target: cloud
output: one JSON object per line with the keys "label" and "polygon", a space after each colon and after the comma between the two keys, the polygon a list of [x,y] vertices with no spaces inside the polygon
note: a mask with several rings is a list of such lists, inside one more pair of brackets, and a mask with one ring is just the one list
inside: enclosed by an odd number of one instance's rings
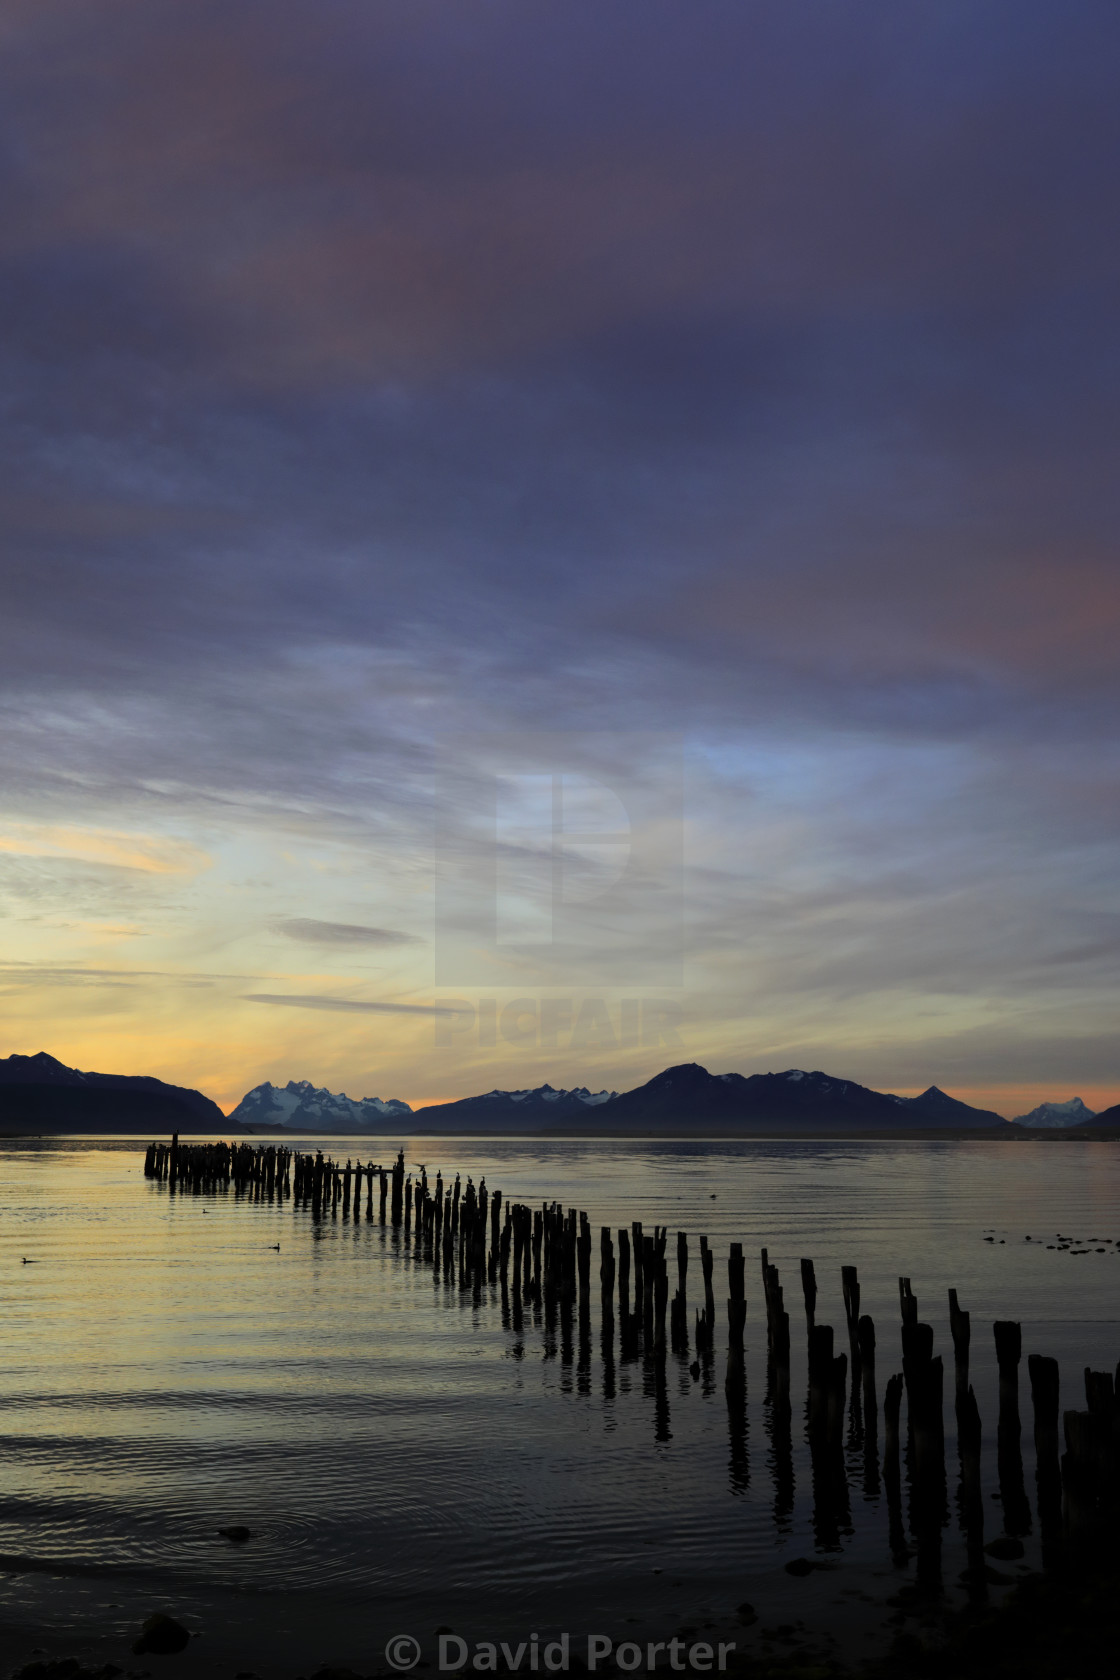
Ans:
{"label": "cloud", "polygon": [[[951,996],[957,1024],[1038,1002],[1065,1031],[1102,1015],[1114,994],[1116,762],[1120,378],[1115,4],[1011,0],[899,13],[863,0],[832,10],[809,3],[529,7],[512,0],[335,4],[24,0],[4,9],[0,133],[7,183],[0,247],[0,517],[7,543],[0,587],[0,916],[60,972],[82,967],[81,920],[139,924],[160,972],[236,969],[263,978],[276,932],[339,957],[383,948],[401,995],[425,995],[425,943],[395,928],[430,924],[436,743],[442,736],[574,731],[606,762],[632,731],[683,735],[693,770],[687,806],[691,979],[716,1056],[733,1063],[752,1014],[762,1043],[864,1041],[887,1003],[899,1042],[919,1046]],[[664,906],[651,890],[632,933],[636,954],[663,941]],[[486,778],[479,744],[458,767],[463,815]],[[293,996],[280,1004],[341,1014],[397,1007]],[[363,988],[351,975],[315,973],[274,982]],[[983,1064],[1019,1054],[1012,1031]],[[371,926],[330,920],[357,905]]]}
{"label": "cloud", "polygon": [[274,923],[276,930],[294,939],[310,943],[351,946],[398,947],[424,943],[419,937],[402,931],[304,918],[287,918]]}
{"label": "cloud", "polygon": [[191,841],[155,836],[25,824],[8,824],[0,833],[0,853],[40,858],[63,858],[150,874],[193,875],[211,866],[211,858]]}
{"label": "cloud", "polygon": [[246,1001],[270,1005],[312,1010],[431,1016],[453,1016],[458,1012],[451,1007],[343,999],[325,996],[286,994],[246,994]]}

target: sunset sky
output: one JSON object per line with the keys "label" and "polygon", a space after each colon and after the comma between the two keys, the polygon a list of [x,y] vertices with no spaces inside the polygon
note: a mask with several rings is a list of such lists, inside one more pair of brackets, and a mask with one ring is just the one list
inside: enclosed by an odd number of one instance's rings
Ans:
{"label": "sunset sky", "polygon": [[749,1073],[804,1066],[907,1093],[932,1083],[1011,1116],[1043,1098],[1120,1099],[1120,99],[1120,11],[1114,2],[726,0],[8,0],[0,10],[0,493],[4,550],[0,580],[0,1055],[45,1049],[70,1064],[197,1085],[228,1108],[266,1077],[421,1103],[540,1081],[629,1088],[674,1060]]}

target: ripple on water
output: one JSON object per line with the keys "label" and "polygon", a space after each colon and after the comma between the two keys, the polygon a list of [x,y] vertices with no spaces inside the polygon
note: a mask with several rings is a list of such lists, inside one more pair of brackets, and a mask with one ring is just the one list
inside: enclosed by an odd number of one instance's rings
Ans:
{"label": "ripple on water", "polygon": [[[288,1204],[238,1205],[230,1196],[172,1198],[137,1175],[135,1150],[47,1149],[6,1153],[0,1267],[7,1288],[0,1336],[0,1447],[6,1464],[0,1551],[83,1578],[122,1573],[146,1583],[216,1593],[341,1592],[386,1603],[430,1588],[521,1596],[536,1606],[627,1599],[656,1570],[743,1598],[742,1580],[815,1550],[812,1476],[803,1438],[804,1342],[798,1259],[813,1256],[820,1289],[817,1319],[843,1329],[839,1267],[854,1263],[879,1334],[879,1387],[899,1364],[897,1276],[909,1275],[940,1352],[948,1350],[947,1287],[973,1315],[973,1379],[985,1419],[985,1494],[995,1491],[993,1318],[1021,1318],[1026,1352],[1054,1353],[1063,1362],[1063,1403],[1077,1403],[1081,1366],[1112,1368],[1116,1360],[1114,1255],[1079,1258],[1079,1268],[1021,1233],[1120,1229],[1120,1172],[1108,1146],[1014,1150],[994,1145],[572,1146],[425,1140],[423,1156],[532,1201],[555,1197],[586,1209],[593,1224],[659,1223],[691,1233],[690,1306],[701,1292],[696,1238],[704,1231],[718,1251],[717,1302],[728,1241],[747,1246],[747,1438],[733,1447],[719,1361],[710,1382],[694,1384],[671,1360],[661,1396],[642,1367],[603,1359],[597,1299],[587,1347],[527,1310],[517,1333],[489,1289],[476,1304],[375,1223],[313,1222]],[[793,1329],[792,1499],[780,1492],[767,1424],[758,1249],[780,1267]],[[850,1529],[834,1540],[849,1560],[886,1566],[883,1501],[863,1496],[859,1454],[849,1465]],[[217,1529],[246,1524],[254,1538],[234,1547]],[[947,1576],[961,1542],[954,1526],[945,1531]],[[952,1418],[947,1414],[950,1478],[955,1476]]]}

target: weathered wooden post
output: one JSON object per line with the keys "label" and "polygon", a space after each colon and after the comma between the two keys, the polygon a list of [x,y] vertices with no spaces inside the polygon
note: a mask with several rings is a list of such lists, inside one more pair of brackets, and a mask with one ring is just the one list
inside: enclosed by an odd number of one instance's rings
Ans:
{"label": "weathered wooden post", "polygon": [[1066,1449],[1061,1462],[1065,1522],[1070,1548],[1079,1554],[1085,1546],[1096,1542],[1098,1527],[1098,1505],[1100,1494],[1100,1478],[1096,1421],[1091,1413],[1070,1410],[1063,1414]]}
{"label": "weathered wooden post", "polygon": [[864,1458],[864,1471],[863,1490],[867,1498],[876,1498],[879,1493],[879,1467],[877,1431],[878,1415],[875,1381],[875,1352],[876,1342],[874,1324],[869,1315],[863,1315],[859,1320],[857,1330],[860,1352],[864,1430],[863,1440]]}
{"label": "weathered wooden post", "polygon": [[631,1225],[633,1248],[634,1280],[634,1315],[640,1322],[643,1316],[643,1305],[645,1292],[644,1275],[644,1265],[645,1253],[642,1226],[641,1221],[633,1221]]}
{"label": "weathered wooden post", "polygon": [[1055,1359],[1032,1355],[1028,1359],[1028,1370],[1031,1387],[1033,1411],[1037,1501],[1044,1567],[1058,1567],[1062,1558],[1062,1494],[1059,1431],[1059,1406],[1060,1390],[1059,1367]]}
{"label": "weathered wooden post", "polygon": [[970,1313],[960,1310],[957,1289],[949,1289],[950,1326],[954,1348],[955,1370],[955,1392],[958,1405],[967,1394],[969,1387],[970,1337]]}
{"label": "weathered wooden post", "polygon": [[857,1268],[853,1266],[843,1266],[841,1271],[843,1300],[848,1334],[853,1401],[856,1397],[860,1368],[860,1353],[858,1329],[859,1322],[860,1292]]}
{"label": "weathered wooden post", "polygon": [[642,1236],[642,1267],[641,1271],[642,1293],[642,1325],[644,1346],[647,1353],[652,1349],[654,1340],[654,1239],[648,1236]]}
{"label": "weathered wooden post", "polygon": [[715,1308],[713,1282],[714,1255],[711,1250],[706,1236],[700,1236],[702,1274],[705,1298],[705,1348],[710,1351],[714,1345]]}
{"label": "weathered wooden post", "polygon": [[900,1458],[900,1413],[904,1382],[903,1373],[896,1373],[887,1380],[884,1401],[884,1443],[883,1476],[887,1492],[889,1541],[893,1559],[899,1567],[908,1562],[910,1556],[902,1520]]}
{"label": "weathered wooden post", "polygon": [[655,1313],[654,1348],[659,1358],[664,1358],[666,1343],[666,1310],[668,1294],[668,1272],[664,1252],[654,1254],[653,1265],[655,1274],[654,1283],[654,1309]]}
{"label": "weathered wooden post", "polygon": [[961,1479],[960,1488],[960,1516],[966,1539],[967,1565],[966,1576],[970,1601],[977,1604],[985,1602],[987,1597],[987,1567],[984,1550],[984,1504],[981,1479],[981,1419],[973,1390],[970,1386],[956,1402],[957,1429]]}
{"label": "weathered wooden post", "polygon": [[672,1303],[672,1346],[681,1357],[686,1357],[689,1349],[687,1295],[688,1245],[686,1232],[677,1231],[677,1290]]}
{"label": "weathered wooden post", "polygon": [[600,1270],[601,1292],[601,1317],[605,1336],[609,1324],[613,1330],[613,1304],[616,1268],[613,1244],[610,1227],[601,1226],[601,1257]]}
{"label": "weathered wooden post", "polygon": [[1018,1400],[1018,1368],[1021,1358],[1021,1325],[1013,1321],[996,1321],[993,1326],[999,1376],[999,1415],[997,1433],[997,1460],[1005,1530],[1008,1537],[1030,1533],[1031,1523],[1030,1509],[1025,1490],[1021,1449],[1021,1425]]}
{"label": "weathered wooden post", "polygon": [[579,1292],[579,1297],[582,1304],[589,1308],[590,1300],[590,1277],[592,1250],[592,1240],[591,1229],[586,1214],[581,1211],[577,1251]]}
{"label": "weathered wooden post", "polygon": [[877,1403],[875,1385],[875,1354],[876,1340],[873,1320],[868,1314],[859,1318],[857,1327],[865,1427],[872,1432],[876,1429]]}
{"label": "weathered wooden post", "polygon": [[815,1323],[815,1309],[817,1297],[817,1287],[814,1263],[811,1258],[801,1258],[800,1267],[806,1316],[807,1330],[810,1333]]}
{"label": "weathered wooden post", "polygon": [[831,1326],[814,1324],[809,1333],[808,1346],[808,1428],[810,1438],[821,1438],[827,1430],[828,1400],[834,1354],[833,1345],[833,1330]]}
{"label": "weathered wooden post", "polygon": [[618,1230],[619,1254],[618,1291],[620,1335],[620,1356],[624,1361],[635,1357],[638,1319],[631,1311],[630,1277],[631,1263],[631,1232],[626,1228],[621,1226]]}
{"label": "weathered wooden post", "polygon": [[727,1303],[728,1317],[728,1342],[729,1354],[738,1354],[738,1366],[743,1367],[744,1333],[747,1306],[745,1292],[745,1263],[742,1245],[734,1242],[730,1247],[728,1263],[729,1294]]}

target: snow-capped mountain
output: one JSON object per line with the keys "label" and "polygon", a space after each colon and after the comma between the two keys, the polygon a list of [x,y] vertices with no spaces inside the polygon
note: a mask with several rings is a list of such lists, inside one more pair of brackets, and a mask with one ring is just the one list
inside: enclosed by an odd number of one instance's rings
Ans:
{"label": "snow-capped mountain", "polygon": [[594,1107],[613,1099],[618,1093],[604,1090],[592,1094],[586,1087],[556,1090],[546,1083],[538,1088],[510,1091],[495,1089],[483,1095],[487,1099],[507,1099],[513,1103],[533,1102],[534,1098],[546,1103],[565,1103],[569,1098],[589,1107]]}
{"label": "snow-capped mountain", "polygon": [[282,1090],[266,1081],[246,1094],[228,1118],[243,1124],[280,1125],[293,1129],[330,1132],[361,1130],[384,1130],[386,1122],[412,1114],[411,1106],[398,1099],[363,1098],[355,1100],[304,1081],[290,1081]]}
{"label": "snow-capped mountain", "polygon": [[1046,1101],[1028,1113],[1016,1118],[1015,1124],[1034,1129],[1063,1129],[1086,1123],[1095,1117],[1095,1112],[1087,1107],[1078,1096],[1061,1102]]}

